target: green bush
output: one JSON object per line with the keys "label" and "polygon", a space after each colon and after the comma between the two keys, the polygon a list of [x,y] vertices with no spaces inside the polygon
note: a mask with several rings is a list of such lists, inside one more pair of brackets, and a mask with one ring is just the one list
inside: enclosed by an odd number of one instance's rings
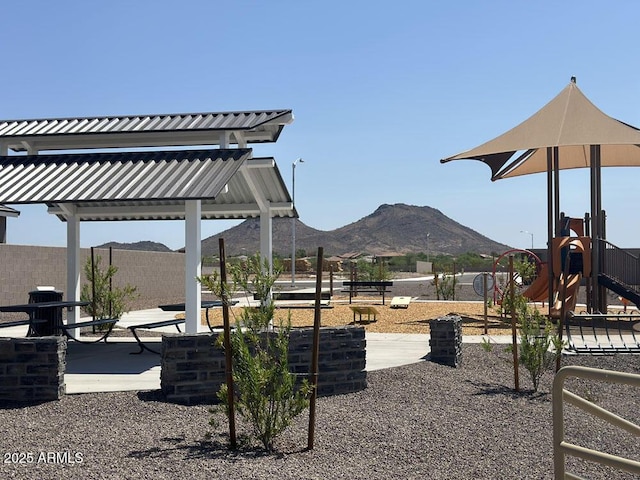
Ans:
{"label": "green bush", "polygon": [[[285,322],[280,320],[276,328],[272,329],[276,307],[270,300],[270,295],[280,271],[279,266],[274,266],[274,273],[270,275],[267,261],[262,262],[258,254],[247,259],[247,263],[230,266],[229,274],[234,286],[223,285],[217,275],[199,278],[202,283],[223,299],[228,298],[230,292],[240,288],[247,294],[262,299],[259,306],[244,308],[231,335],[231,342],[233,363],[234,405],[240,415],[251,423],[253,433],[267,451],[273,451],[275,438],[287,428],[295,417],[308,407],[311,387],[307,380],[297,383],[296,376],[289,371],[288,354],[289,347],[290,319]],[[218,397],[229,413],[227,384],[222,384]]]}
{"label": "green bush", "polygon": [[456,286],[458,282],[455,274],[451,274],[443,273],[440,275],[436,272],[432,281],[432,285],[435,287],[437,300],[455,300],[455,292]]}
{"label": "green bush", "polygon": [[[122,315],[128,311],[128,305],[130,301],[138,297],[137,287],[127,284],[122,287],[112,286],[113,280],[118,270],[116,266],[110,265],[105,268],[102,267],[102,260],[101,256],[96,256],[94,267],[92,270],[91,258],[88,258],[84,266],[84,273],[89,282],[82,285],[80,300],[90,302],[89,306],[81,307],[86,313],[98,319],[119,319]],[[99,329],[108,328],[108,325],[99,325]]]}
{"label": "green bush", "polygon": [[520,317],[520,331],[519,362],[526,368],[530,375],[533,385],[534,392],[537,392],[542,375],[547,371],[552,369],[559,355],[561,355],[563,344],[558,335],[554,333],[555,326],[543,315],[537,309],[533,309],[533,311],[529,311]]}

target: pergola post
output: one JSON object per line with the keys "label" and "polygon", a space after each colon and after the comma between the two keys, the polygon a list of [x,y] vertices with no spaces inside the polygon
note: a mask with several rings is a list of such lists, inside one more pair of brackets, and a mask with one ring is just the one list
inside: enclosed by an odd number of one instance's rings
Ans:
{"label": "pergola post", "polygon": [[273,269],[272,248],[272,218],[269,211],[262,211],[260,215],[260,254],[263,259],[268,259],[269,265],[269,274],[271,274]]}
{"label": "pergola post", "polygon": [[201,315],[201,285],[195,278],[201,276],[201,200],[187,200],[185,203],[185,274],[185,316],[186,320],[185,327],[187,333],[197,333],[199,328]]}
{"label": "pergola post", "polygon": [[[68,301],[80,301],[81,286],[80,247],[80,220],[72,209],[66,217],[67,229],[67,277],[66,296]],[[67,324],[73,324],[80,320],[80,307],[71,307],[67,312]],[[76,330],[70,332],[76,339],[79,332]]]}

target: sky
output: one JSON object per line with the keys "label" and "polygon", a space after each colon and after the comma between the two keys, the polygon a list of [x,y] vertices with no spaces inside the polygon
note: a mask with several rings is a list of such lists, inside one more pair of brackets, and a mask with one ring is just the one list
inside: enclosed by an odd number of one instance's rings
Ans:
{"label": "sky", "polygon": [[[253,145],[255,156],[274,156],[287,186],[291,189],[293,161],[305,159],[295,167],[295,201],[302,223],[327,232],[354,222],[374,212],[380,205],[401,203],[436,208],[450,218],[498,242],[518,248],[546,247],[546,175],[540,174],[491,182],[489,167],[477,161],[458,161],[442,164],[439,160],[482,144],[524,121],[558,94],[575,75],[580,90],[607,115],[640,127],[640,89],[637,32],[640,3],[633,1],[606,2],[586,0],[524,2],[399,0],[392,2],[369,0],[306,2],[297,1],[137,0],[25,0],[3,3],[3,26],[0,30],[0,56],[3,66],[0,120],[16,119],[283,109],[292,109],[295,117],[274,144]],[[640,224],[633,212],[639,198],[640,168],[612,168],[603,170],[602,204],[607,213],[607,239],[620,247],[640,247]],[[110,242],[158,241],[175,250],[185,245],[183,221],[82,223],[81,246],[88,247]],[[66,226],[42,206],[13,205],[22,215],[7,220],[7,242],[13,244],[66,246]],[[562,171],[560,209],[570,216],[581,217],[590,210],[588,170]],[[240,221],[203,221],[202,239],[237,225]]]}

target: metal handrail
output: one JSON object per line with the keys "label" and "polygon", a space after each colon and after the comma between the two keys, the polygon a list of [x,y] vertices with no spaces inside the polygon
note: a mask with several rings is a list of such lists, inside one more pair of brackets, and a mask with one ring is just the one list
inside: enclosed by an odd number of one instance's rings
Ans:
{"label": "metal handrail", "polygon": [[602,266],[601,272],[611,278],[623,284],[628,288],[636,293],[640,294],[640,258],[634,255],[628,251],[618,247],[604,239],[600,239],[601,252],[604,252],[601,258]]}
{"label": "metal handrail", "polygon": [[569,455],[636,474],[640,474],[640,462],[627,458],[609,454],[570,443],[564,440],[564,402],[571,404],[609,423],[640,437],[640,426],[608,411],[569,391],[564,389],[564,382],[569,377],[574,377],[612,383],[629,385],[640,388],[640,375],[636,374],[576,366],[565,366],[558,371],[553,382],[553,436],[554,458],[554,476],[555,480],[566,479],[576,479],[581,478],[565,471],[565,456]]}

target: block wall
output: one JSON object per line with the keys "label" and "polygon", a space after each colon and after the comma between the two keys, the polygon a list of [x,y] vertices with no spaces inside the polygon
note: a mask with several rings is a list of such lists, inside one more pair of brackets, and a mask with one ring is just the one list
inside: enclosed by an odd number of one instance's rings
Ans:
{"label": "block wall", "polygon": [[[112,262],[118,269],[115,279],[116,286],[129,283],[137,287],[140,297],[131,308],[152,308],[164,303],[175,303],[184,301],[185,270],[184,254],[173,252],[156,252],[121,250],[112,249]],[[50,285],[66,293],[66,248],[0,244],[0,305],[20,304],[28,302],[28,293],[40,285]],[[102,256],[102,266],[108,265],[109,249],[94,249],[94,256]],[[90,255],[90,249],[81,249],[81,269]],[[82,283],[87,281],[82,272]]]}
{"label": "block wall", "polygon": [[60,399],[65,392],[64,375],[66,364],[66,337],[46,337],[14,338],[0,338],[0,401],[19,402],[34,402],[55,400]]}
{"label": "block wall", "polygon": [[462,354],[462,321],[460,316],[456,315],[447,315],[430,321],[430,338],[429,342],[431,350],[430,357],[432,361],[455,367],[460,363]]}
{"label": "block wall", "polygon": [[[187,404],[206,403],[217,403],[216,394],[221,384],[226,381],[224,352],[214,344],[218,335],[203,334],[169,334],[163,336],[161,367],[161,389],[168,401]],[[320,332],[319,359],[318,396],[325,396],[355,392],[366,388],[366,348],[365,331],[363,327],[343,327],[341,328],[322,328]],[[309,328],[292,330],[289,345],[289,358],[290,370],[302,378],[307,377],[310,371],[313,340],[313,330]]]}

